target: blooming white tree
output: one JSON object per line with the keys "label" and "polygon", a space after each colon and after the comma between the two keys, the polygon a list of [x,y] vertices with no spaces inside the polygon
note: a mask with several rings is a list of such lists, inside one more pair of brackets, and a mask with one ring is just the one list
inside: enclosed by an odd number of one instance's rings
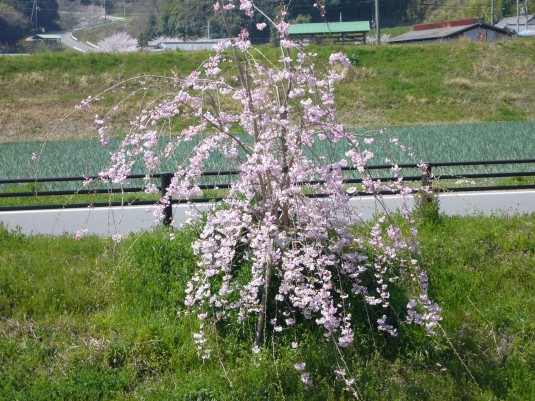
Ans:
{"label": "blooming white tree", "polygon": [[[355,322],[351,312],[357,304],[376,310],[375,326],[380,330],[396,336],[395,314],[404,314],[407,322],[425,326],[431,334],[440,319],[439,308],[427,296],[427,276],[420,266],[412,217],[408,207],[401,207],[399,217],[405,220],[399,226],[388,210],[370,227],[364,226],[348,203],[356,188],[348,189],[343,183],[343,171],[349,169],[362,176],[362,190],[375,196],[382,203],[380,192],[385,189],[394,190],[404,199],[412,192],[404,184],[399,167],[393,163],[394,182],[383,183],[373,178],[367,167],[375,155],[365,147],[375,138],[348,133],[337,120],[334,99],[335,84],[344,78],[351,65],[343,53],[333,53],[326,66],[318,66],[316,54],[301,49],[290,40],[284,9],[275,21],[263,14],[252,1],[218,0],[213,7],[227,25],[228,14],[238,8],[251,18],[256,11],[279,32],[279,57],[274,63],[251,46],[247,31],[243,30],[237,38],[231,39],[231,54],[224,51],[224,44],[198,69],[182,80],[172,78],[172,88],[154,100],[132,124],[133,130],[113,153],[110,167],[101,173],[101,179],[124,184],[136,163],[144,163],[149,181],[151,172],[157,172],[163,158],[178,158],[180,146],[197,139],[197,143],[187,157],[178,160],[172,181],[161,201],[159,217],[171,198],[189,200],[202,193],[199,181],[207,163],[214,154],[222,154],[239,172],[238,178],[231,186],[225,199],[209,213],[199,238],[193,246],[198,259],[198,268],[188,285],[185,306],[194,310],[201,322],[200,330],[193,335],[200,355],[207,359],[212,351],[204,333],[209,322],[224,320],[253,323],[253,353],[272,336],[283,335],[302,321],[312,321],[323,329],[324,336],[343,349],[353,343]],[[325,142],[333,146],[343,143],[347,148],[344,158],[334,159],[315,150],[317,142]],[[392,287],[405,289],[407,300],[405,311],[389,312]],[[186,128],[167,136],[159,134],[174,118],[192,123]],[[101,135],[107,131],[105,119],[98,119]],[[312,383],[307,372],[301,375],[305,384]],[[297,364],[296,370],[304,369],[305,364]],[[147,182],[147,191],[155,188]]]}
{"label": "blooming white tree", "polygon": [[139,51],[140,47],[138,41],[127,33],[125,32],[119,32],[98,42],[97,45],[100,51],[108,53],[117,52],[132,52]]}

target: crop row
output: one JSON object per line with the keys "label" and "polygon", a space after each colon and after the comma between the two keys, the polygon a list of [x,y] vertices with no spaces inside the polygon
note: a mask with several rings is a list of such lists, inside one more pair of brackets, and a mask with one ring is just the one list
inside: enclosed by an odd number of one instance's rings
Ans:
{"label": "crop row", "polygon": [[[492,123],[398,127],[389,128],[384,134],[375,134],[375,142],[369,145],[360,140],[361,146],[371,150],[376,155],[371,164],[382,164],[389,160],[394,160],[399,163],[467,161],[518,159],[533,158],[535,154],[535,121],[522,122]],[[82,141],[56,141],[44,143],[9,143],[0,146],[0,179],[96,175],[108,166],[110,157],[109,152],[101,147],[98,141]],[[342,158],[347,150],[345,143],[331,144],[319,140],[313,152],[334,161]],[[161,171],[175,171],[178,162],[190,152],[194,142],[188,142],[182,148],[182,155],[177,154],[163,165]],[[207,167],[211,170],[233,169],[221,155],[214,155]],[[525,170],[526,166],[498,166],[482,167],[477,172],[495,172],[502,171]],[[412,149],[416,156],[410,157],[407,151],[403,152],[389,140],[393,137],[398,138],[400,144]],[[470,172],[462,167],[455,171],[448,170],[448,173],[463,174]],[[31,156],[34,152],[40,155],[39,161],[32,160]],[[140,166],[134,173],[143,173]],[[113,141],[111,148],[119,142]],[[364,134],[360,130],[357,134]]]}

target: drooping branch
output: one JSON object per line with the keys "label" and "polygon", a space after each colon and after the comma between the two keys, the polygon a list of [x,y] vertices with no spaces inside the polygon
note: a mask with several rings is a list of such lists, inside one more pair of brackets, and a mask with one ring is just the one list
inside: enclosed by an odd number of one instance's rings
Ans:
{"label": "drooping branch", "polygon": [[[228,16],[234,2],[216,1],[231,43],[230,69],[222,46],[198,69],[183,80],[175,81],[174,94],[164,101],[153,102],[133,124],[132,131],[114,154],[107,177],[124,178],[138,161],[153,171],[164,158],[174,158],[182,150],[179,145],[198,139],[191,150],[177,157],[174,176],[162,204],[171,197],[189,200],[200,194],[202,172],[215,154],[222,155],[239,173],[232,183],[224,200],[206,215],[202,232],[192,247],[198,259],[197,270],[188,285],[185,306],[195,309],[201,325],[194,338],[200,356],[208,358],[210,351],[204,328],[207,320],[237,319],[238,324],[253,318],[253,342],[258,348],[268,339],[267,331],[278,337],[293,328],[298,317],[315,322],[341,349],[353,343],[355,319],[348,310],[352,300],[364,298],[367,308],[376,308],[378,318],[374,323],[378,329],[395,335],[396,312],[388,313],[390,292],[394,286],[406,289],[409,301],[405,311],[409,321],[432,330],[440,319],[440,309],[427,295],[427,276],[419,264],[416,250],[417,242],[404,238],[380,195],[382,190],[397,189],[405,198],[411,189],[405,187],[396,164],[391,165],[399,179],[391,184],[374,180],[367,166],[375,155],[365,147],[372,142],[362,142],[337,122],[334,98],[335,85],[344,79],[344,71],[352,67],[342,52],[331,55],[325,68],[317,67],[318,58],[313,52],[300,49],[287,36],[289,26],[282,17],[274,24],[281,38],[279,59],[255,58],[246,31],[233,38]],[[364,225],[350,203],[352,191],[343,183],[345,166],[363,179],[360,189],[374,195],[384,210],[378,224]],[[171,128],[175,120],[193,122],[169,137],[167,144],[157,132],[163,121]],[[411,212],[405,204],[400,213],[414,236]],[[336,156],[316,145],[326,143],[331,148],[338,144],[345,150]],[[247,12],[256,6],[249,1],[240,0],[240,7]],[[161,157],[156,153],[159,148],[165,149]]]}

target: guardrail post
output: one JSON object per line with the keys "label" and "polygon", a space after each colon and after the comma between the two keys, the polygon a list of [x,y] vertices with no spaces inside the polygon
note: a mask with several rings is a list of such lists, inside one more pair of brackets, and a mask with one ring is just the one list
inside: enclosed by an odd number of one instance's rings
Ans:
{"label": "guardrail post", "polygon": [[428,187],[432,190],[431,186],[432,184],[432,167],[430,163],[425,163],[421,173],[422,181],[422,186],[427,187]]}
{"label": "guardrail post", "polygon": [[[168,188],[171,184],[171,182],[173,175],[172,173],[162,173],[160,176],[161,182],[160,187],[161,185],[161,194],[162,198],[165,196]],[[163,223],[166,226],[170,226],[172,221],[172,199],[169,195],[168,203],[163,210],[163,216],[164,214]]]}
{"label": "guardrail post", "polygon": [[432,163],[424,163],[421,167],[421,175],[422,189],[416,194],[415,198],[416,210],[420,217],[429,221],[436,221],[439,219],[440,213],[438,201],[435,190],[433,186],[432,167]]}

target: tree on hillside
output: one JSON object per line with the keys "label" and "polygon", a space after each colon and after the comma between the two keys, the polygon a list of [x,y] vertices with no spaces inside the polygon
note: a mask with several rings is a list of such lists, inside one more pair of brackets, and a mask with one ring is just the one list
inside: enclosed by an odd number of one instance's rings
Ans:
{"label": "tree on hillside", "polygon": [[57,23],[59,19],[57,0],[0,0],[0,45],[7,47],[11,47],[25,37],[38,30],[52,30],[58,28]]}
{"label": "tree on hillside", "polygon": [[58,6],[57,0],[0,0],[0,3],[2,3],[12,7],[26,17],[31,23],[31,28],[36,30],[40,29],[51,30],[58,29],[57,21],[59,21]]}
{"label": "tree on hillside", "polygon": [[0,1],[0,45],[9,46],[14,44],[20,40],[28,31],[30,26],[30,20],[19,11],[9,4]]}
{"label": "tree on hillside", "polygon": [[144,27],[137,38],[141,46],[147,45],[150,40],[163,35],[163,24],[161,20],[163,11],[167,3],[167,0],[147,0],[138,6],[139,8],[139,12],[145,16],[144,23]]}
{"label": "tree on hillside", "polygon": [[[225,37],[226,34],[221,15],[212,13],[214,0],[151,0],[148,2],[159,2],[158,7],[150,7],[151,13],[146,28],[139,38],[144,42],[160,35],[180,37],[207,37],[208,21],[210,21],[211,37]],[[375,17],[374,3],[369,1],[339,0],[328,0],[324,2],[326,13],[322,14],[314,5],[314,1],[307,0],[277,1],[269,0],[261,0],[254,3],[262,8],[263,12],[271,18],[275,17],[282,7],[287,8],[287,19],[291,21],[304,22],[320,22],[324,21],[337,22],[341,17],[343,21],[351,21],[356,20],[373,21]],[[417,0],[399,0],[394,3],[381,1],[380,6],[381,22],[383,26],[399,26],[422,21],[429,6],[423,4]],[[233,34],[238,34],[241,28],[249,29],[251,42],[269,40],[270,30],[260,31],[254,28],[259,21],[256,15],[251,18],[246,18],[242,15],[228,15],[228,22]]]}
{"label": "tree on hillside", "polygon": [[[485,18],[486,22],[491,23],[491,2],[482,2],[479,0],[450,0],[446,2],[445,0],[439,0],[427,9],[427,15],[426,20],[430,22],[451,20],[478,17]],[[495,22],[504,17],[516,15],[516,0],[494,0],[494,20]]]}
{"label": "tree on hillside", "polygon": [[[160,36],[191,38],[206,38],[210,30],[210,38],[222,38],[228,36],[221,15],[213,12],[214,0],[150,0],[150,4],[156,4],[146,11],[150,13],[145,30],[140,34],[139,39],[143,43]],[[244,27],[251,31],[251,38],[252,42],[265,41],[269,38],[269,30],[261,31],[256,29],[257,18],[246,18],[242,15],[236,14],[231,14],[226,18],[234,36]],[[268,0],[262,0],[257,3],[269,6],[264,8],[267,15],[275,15],[275,10],[279,7],[279,3]]]}
{"label": "tree on hillside", "polygon": [[211,9],[213,5],[213,1],[181,0],[179,1],[173,1],[167,4],[162,14],[162,19],[165,23],[164,34],[172,36],[183,37],[200,37],[207,36],[208,19],[212,17],[212,13]]}

